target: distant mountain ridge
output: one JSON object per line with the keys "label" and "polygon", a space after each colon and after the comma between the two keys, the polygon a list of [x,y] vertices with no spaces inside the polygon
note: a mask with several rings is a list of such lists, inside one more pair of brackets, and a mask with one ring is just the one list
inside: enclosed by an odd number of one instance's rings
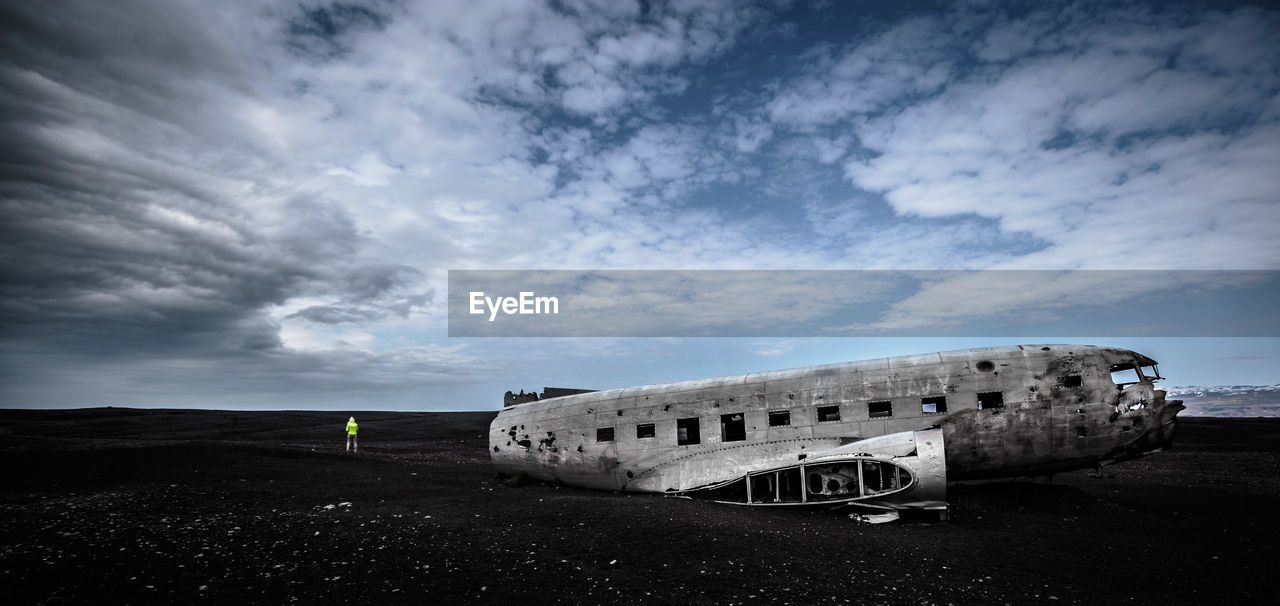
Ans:
{"label": "distant mountain ridge", "polygon": [[1181,416],[1220,417],[1280,417],[1280,384],[1269,385],[1193,386],[1161,386],[1168,392],[1167,397],[1171,399],[1183,399],[1187,409]]}
{"label": "distant mountain ridge", "polygon": [[1273,385],[1243,385],[1221,386],[1160,386],[1168,392],[1170,396],[1187,397],[1198,397],[1255,394],[1280,394],[1280,384]]}

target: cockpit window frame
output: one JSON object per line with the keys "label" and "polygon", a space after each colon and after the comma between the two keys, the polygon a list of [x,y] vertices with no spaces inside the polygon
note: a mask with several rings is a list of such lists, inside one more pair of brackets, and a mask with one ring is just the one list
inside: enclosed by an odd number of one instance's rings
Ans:
{"label": "cockpit window frame", "polygon": [[[1127,361],[1110,365],[1109,372],[1110,378],[1117,387],[1122,389],[1128,386],[1146,382],[1147,380],[1143,375],[1137,362],[1133,361]],[[1137,377],[1137,381],[1116,381],[1116,372],[1133,371],[1133,376]]]}

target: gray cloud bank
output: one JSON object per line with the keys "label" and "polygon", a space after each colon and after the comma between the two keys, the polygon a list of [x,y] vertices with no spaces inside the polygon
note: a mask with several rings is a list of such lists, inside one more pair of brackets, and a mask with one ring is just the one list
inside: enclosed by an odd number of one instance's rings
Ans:
{"label": "gray cloud bank", "polygon": [[[350,213],[321,191],[298,186],[289,175],[300,170],[287,151],[274,147],[257,114],[270,97],[271,68],[255,50],[261,47],[259,21],[212,9],[199,11],[179,3],[5,3],[0,67],[3,158],[0,167],[4,220],[0,227],[2,306],[6,382],[34,376],[57,381],[57,369],[78,362],[92,368],[125,358],[138,361],[128,375],[151,387],[175,371],[195,383],[245,377],[244,368],[256,368],[258,388],[272,381],[306,390],[316,376],[345,376],[348,385],[385,383],[374,366],[410,361],[401,371],[445,377],[440,359],[387,356],[290,352],[282,348],[279,325],[265,310],[297,297],[326,296],[334,305],[309,307],[296,315],[325,323],[362,321],[419,311],[434,298],[419,269],[380,259]],[[115,383],[104,373],[93,373],[101,387]],[[171,393],[190,392],[178,384]]]}

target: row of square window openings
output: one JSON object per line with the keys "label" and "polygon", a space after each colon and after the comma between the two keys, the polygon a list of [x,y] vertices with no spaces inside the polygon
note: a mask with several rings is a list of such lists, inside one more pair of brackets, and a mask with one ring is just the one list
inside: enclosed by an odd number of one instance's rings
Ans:
{"label": "row of square window openings", "polygon": [[[722,442],[742,441],[746,439],[744,414],[739,413],[721,415]],[[677,419],[677,445],[700,444],[699,417]],[[1002,408],[1004,404],[1002,392],[980,392],[978,396],[978,409]],[[921,407],[923,414],[935,414],[947,412],[945,396],[922,398]],[[868,413],[870,418],[884,418],[893,416],[891,401],[868,402]],[[816,407],[818,422],[840,421],[840,406],[833,405]],[[768,412],[769,427],[790,426],[790,410]],[[656,438],[656,427],[652,422],[636,425],[636,439]],[[615,442],[615,427],[597,428],[597,443]]]}

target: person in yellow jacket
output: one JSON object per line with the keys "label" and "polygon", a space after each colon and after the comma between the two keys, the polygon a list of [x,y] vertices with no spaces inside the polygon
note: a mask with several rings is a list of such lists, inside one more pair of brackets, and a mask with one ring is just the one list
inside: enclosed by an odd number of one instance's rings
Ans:
{"label": "person in yellow jacket", "polygon": [[358,452],[358,447],[357,432],[358,426],[354,418],[355,417],[350,417],[346,425],[347,439],[347,452]]}

